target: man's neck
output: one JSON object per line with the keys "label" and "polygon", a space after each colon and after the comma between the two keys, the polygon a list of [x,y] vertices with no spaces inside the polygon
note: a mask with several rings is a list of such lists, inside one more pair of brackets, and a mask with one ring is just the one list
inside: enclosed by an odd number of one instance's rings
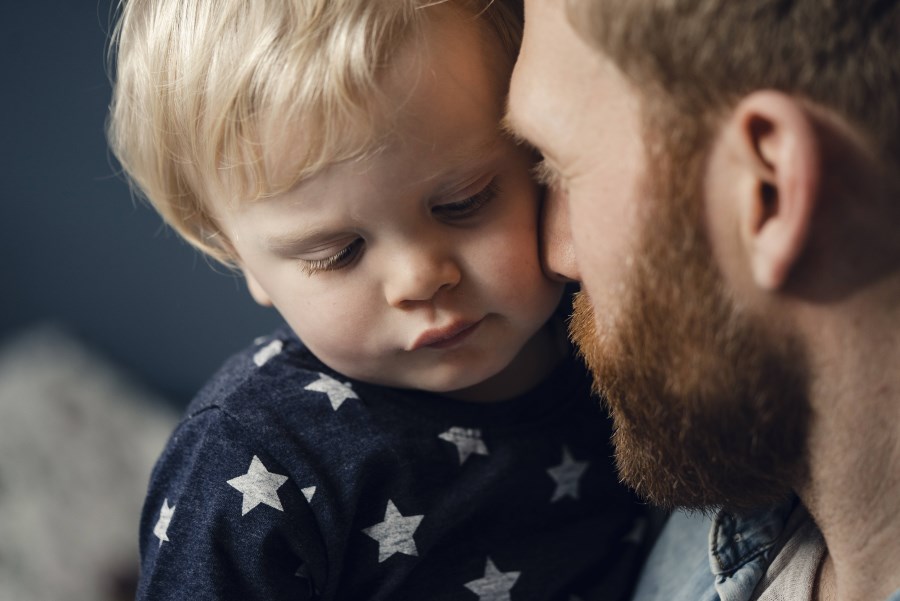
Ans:
{"label": "man's neck", "polygon": [[814,586],[813,601],[837,601],[837,595],[835,585],[834,565],[829,554],[826,552],[817,574]]}
{"label": "man's neck", "polygon": [[815,417],[810,437],[810,478],[797,491],[823,534],[828,552],[818,578],[817,595],[820,601],[882,601],[900,587],[900,519],[896,510],[900,505],[900,368],[900,345],[894,319],[876,329],[861,328],[857,319],[852,327],[822,329],[815,373],[822,375],[812,391]]}

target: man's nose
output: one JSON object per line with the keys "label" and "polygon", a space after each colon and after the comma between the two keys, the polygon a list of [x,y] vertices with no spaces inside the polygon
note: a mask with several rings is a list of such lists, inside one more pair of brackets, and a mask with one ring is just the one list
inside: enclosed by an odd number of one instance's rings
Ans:
{"label": "man's nose", "polygon": [[563,191],[551,188],[547,191],[543,205],[541,223],[541,247],[544,270],[547,275],[553,279],[567,282],[580,280],[580,275],[578,271],[572,241],[568,207],[568,198]]}
{"label": "man's nose", "polygon": [[418,302],[429,301],[441,290],[454,288],[461,280],[461,272],[459,266],[452,256],[438,249],[421,246],[416,248],[410,248],[397,254],[388,269],[388,275],[384,285],[387,302],[392,306],[401,308],[409,306]]}

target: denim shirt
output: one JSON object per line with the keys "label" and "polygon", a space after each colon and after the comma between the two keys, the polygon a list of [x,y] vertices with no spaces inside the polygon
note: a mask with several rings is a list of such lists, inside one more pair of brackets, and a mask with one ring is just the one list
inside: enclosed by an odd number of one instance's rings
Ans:
{"label": "denim shirt", "polygon": [[[677,512],[671,516],[649,557],[638,582],[632,601],[750,601],[755,589],[779,549],[779,539],[796,502],[792,501],[783,505],[740,517],[721,511],[714,518],[698,513]],[[887,601],[900,601],[900,590],[893,593]]]}

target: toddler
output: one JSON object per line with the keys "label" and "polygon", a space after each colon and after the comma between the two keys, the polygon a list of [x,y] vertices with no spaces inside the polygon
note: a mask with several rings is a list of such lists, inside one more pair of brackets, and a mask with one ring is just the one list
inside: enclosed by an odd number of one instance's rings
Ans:
{"label": "toddler", "polygon": [[533,156],[510,140],[499,126],[522,23],[518,2],[493,0],[125,0],[116,31],[116,78],[109,133],[112,147],[127,173],[173,228],[203,252],[241,271],[256,302],[277,308],[288,325],[230,360],[190,405],[152,474],[140,531],[142,571],[138,599],[560,600],[618,599],[626,595],[637,564],[644,510],[618,482],[612,463],[607,418],[591,394],[590,378],[568,350],[561,317],[568,307],[562,285],[544,276],[538,254],[539,191],[530,177]]}

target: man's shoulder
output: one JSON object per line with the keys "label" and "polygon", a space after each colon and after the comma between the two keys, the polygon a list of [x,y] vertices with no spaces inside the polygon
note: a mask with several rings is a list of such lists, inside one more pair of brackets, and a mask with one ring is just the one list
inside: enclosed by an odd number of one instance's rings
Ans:
{"label": "man's shoulder", "polygon": [[645,564],[639,578],[633,601],[696,601],[719,600],[714,585],[714,579],[709,562],[709,533],[713,523],[712,517],[701,513],[690,513],[678,511],[671,515]]}
{"label": "man's shoulder", "polygon": [[696,512],[675,512],[669,519],[654,547],[639,578],[633,601],[748,601],[771,561],[788,519],[798,500],[791,499],[783,503],[738,516],[722,510],[714,514]]}

